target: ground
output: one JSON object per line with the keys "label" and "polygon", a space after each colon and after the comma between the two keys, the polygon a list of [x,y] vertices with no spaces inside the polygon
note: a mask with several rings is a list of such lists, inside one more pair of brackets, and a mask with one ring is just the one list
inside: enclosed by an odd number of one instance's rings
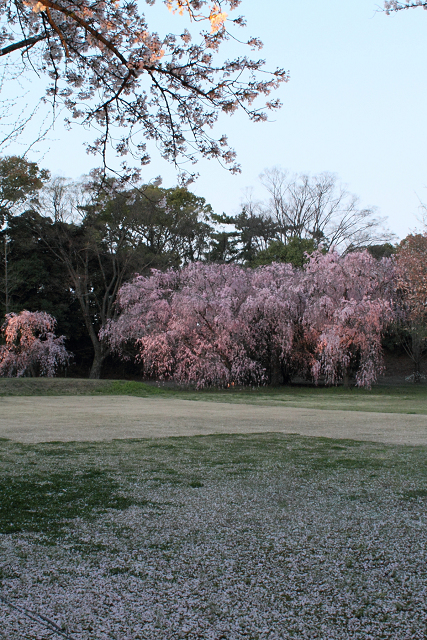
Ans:
{"label": "ground", "polygon": [[[367,392],[292,389],[282,392],[186,393],[125,383],[58,383],[0,381],[0,435],[9,437],[0,441],[0,639],[5,640],[54,640],[61,637],[76,640],[326,640],[425,640],[427,633],[427,412],[425,388],[384,389]],[[90,395],[60,395],[79,391]]]}

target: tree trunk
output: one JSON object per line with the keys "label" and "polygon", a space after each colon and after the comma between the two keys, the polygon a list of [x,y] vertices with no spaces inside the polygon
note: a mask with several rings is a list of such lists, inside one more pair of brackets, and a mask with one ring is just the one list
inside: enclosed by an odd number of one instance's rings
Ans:
{"label": "tree trunk", "polygon": [[5,235],[4,240],[4,264],[5,296],[5,313],[8,314],[9,312],[9,289],[8,266],[8,237],[9,236]]}
{"label": "tree trunk", "polygon": [[102,366],[106,358],[110,354],[110,349],[103,343],[99,339],[98,334],[94,327],[88,306],[85,304],[86,302],[84,295],[80,294],[78,297],[86,327],[91,340],[94,352],[94,357],[89,375],[89,379],[100,379],[102,370]]}
{"label": "tree trunk", "polygon": [[349,368],[347,367],[344,372],[343,377],[343,384],[344,388],[349,389],[350,387],[350,381]]}
{"label": "tree trunk", "polygon": [[84,313],[84,318],[93,347],[94,353],[94,357],[89,376],[90,379],[100,379],[102,370],[103,363],[110,352],[110,349],[103,343],[99,339],[97,333],[92,325],[89,313]]}
{"label": "tree trunk", "polygon": [[277,349],[272,349],[270,360],[270,384],[273,386],[277,386],[281,385],[282,381],[282,374],[280,361],[278,351]]}
{"label": "tree trunk", "polygon": [[412,357],[414,365],[413,380],[414,383],[421,383],[421,367],[422,347],[421,340],[420,331],[414,330],[411,335],[412,343]]}
{"label": "tree trunk", "polygon": [[281,384],[286,385],[290,385],[292,381],[292,371],[284,359],[283,359],[281,363]]}
{"label": "tree trunk", "polygon": [[102,370],[102,367],[106,357],[108,354],[103,352],[103,350],[100,344],[98,344],[98,347],[95,347],[95,353],[94,357],[89,376],[89,379],[100,379]]}

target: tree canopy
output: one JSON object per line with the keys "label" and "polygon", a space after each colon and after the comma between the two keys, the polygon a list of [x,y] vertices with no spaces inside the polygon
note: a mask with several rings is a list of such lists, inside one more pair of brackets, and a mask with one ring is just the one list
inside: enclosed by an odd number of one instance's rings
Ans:
{"label": "tree canopy", "polygon": [[[100,377],[104,365],[118,367],[113,357],[117,339],[100,340],[100,333],[133,319],[138,306],[124,304],[123,291],[143,293],[158,281],[169,283],[167,295],[174,293],[172,322],[162,331],[164,303],[148,312],[153,314],[143,364],[143,374],[158,375],[162,365],[156,355],[159,343],[176,334],[173,359],[185,364],[176,380],[193,382],[203,369],[206,374],[204,384],[252,383],[288,381],[296,375],[335,383],[356,374],[358,384],[369,385],[381,369],[381,334],[392,312],[400,320],[399,331],[421,347],[425,345],[424,315],[420,322],[415,310],[425,311],[425,236],[409,236],[398,249],[389,244],[365,246],[371,254],[354,251],[358,227],[365,242],[377,238],[376,224],[340,190],[334,195],[335,181],[327,174],[311,178],[304,176],[281,183],[266,206],[248,202],[237,216],[216,215],[204,199],[183,187],[165,188],[156,183],[131,188],[114,179],[89,179],[77,184],[58,177],[45,183],[48,174],[34,164],[13,156],[0,159],[0,191],[4,196],[7,223],[0,231],[0,313],[13,317],[22,311],[47,313],[56,318],[59,333],[64,335],[75,356],[73,367],[82,375],[91,369],[91,377]],[[342,256],[326,243],[329,233],[318,233],[318,229],[336,229],[343,217],[352,220]],[[126,329],[118,351],[132,357],[132,375],[139,375],[135,358],[140,345]],[[205,298],[213,315],[204,326],[197,319]],[[183,352],[191,345],[197,355],[186,368]],[[217,363],[215,371],[210,369],[211,356]],[[142,316],[134,326],[141,329]],[[191,369],[194,378],[185,378]]]}
{"label": "tree canopy", "polygon": [[[201,23],[197,42],[193,41],[194,34],[185,28],[181,33],[162,36],[151,30],[138,2],[125,0],[26,0],[8,0],[0,4],[0,57],[48,79],[47,98],[55,108],[61,103],[69,111],[67,123],[76,122],[93,126],[98,133],[96,139],[88,145],[88,151],[101,154],[105,166],[107,159],[107,150],[111,144],[120,157],[130,153],[143,164],[149,161],[145,140],[154,140],[164,157],[178,165],[184,162],[194,163],[198,156],[217,158],[233,171],[238,171],[234,152],[229,146],[225,135],[215,137],[211,130],[220,113],[231,114],[242,108],[252,121],[266,120],[266,109],[277,109],[280,105],[277,99],[267,99],[261,108],[255,107],[254,100],[261,95],[266,97],[289,77],[282,68],[267,74],[263,59],[252,59],[245,55],[230,60],[219,53],[221,45],[235,35],[228,30],[246,25],[243,17],[229,18],[227,13],[237,8],[241,0],[219,0],[213,3],[203,0],[167,0],[163,2],[169,10],[187,14],[190,19],[189,28],[194,32],[192,24]],[[244,43],[253,51],[262,46],[259,40],[251,37]],[[151,6],[156,0],[145,0]]]}
{"label": "tree canopy", "polygon": [[53,377],[59,367],[65,367],[69,362],[71,355],[64,347],[64,336],[57,337],[54,332],[56,321],[52,316],[43,312],[31,312],[24,310],[18,314],[11,313],[6,315],[6,319],[0,330],[4,335],[6,345],[0,345],[0,376],[15,377],[42,375],[41,376]]}
{"label": "tree canopy", "polygon": [[397,290],[400,295],[400,305],[399,324],[403,334],[402,343],[407,353],[413,362],[414,368],[413,376],[414,382],[421,382],[421,361],[427,350],[427,233],[422,234],[409,234],[400,244],[397,251],[397,276],[396,280]]}
{"label": "tree canopy", "polygon": [[301,174],[293,175],[286,170],[276,167],[266,170],[260,177],[270,197],[266,202],[252,204],[252,208],[257,209],[260,215],[276,223],[276,239],[282,241],[285,245],[293,238],[312,240],[317,247],[320,243],[327,249],[334,247],[341,252],[345,250],[354,250],[392,238],[393,234],[383,228],[384,219],[377,217],[374,208],[360,208],[358,197],[348,192],[338,181],[336,175],[326,172],[317,175]]}
{"label": "tree canopy", "polygon": [[15,214],[19,211],[19,207],[23,205],[28,206],[29,201],[33,198],[50,176],[48,170],[40,169],[36,163],[29,161],[22,157],[16,156],[6,156],[0,159],[0,226],[10,214]]}
{"label": "tree canopy", "polygon": [[253,269],[231,264],[191,264],[180,270],[155,271],[148,277],[138,276],[121,288],[118,295],[118,303],[121,313],[117,319],[109,321],[101,331],[101,335],[113,349],[123,354],[123,346],[133,341],[145,375],[195,385],[199,387],[283,382],[296,375],[317,381],[321,376],[328,384],[335,384],[354,373],[357,385],[370,387],[382,369],[381,337],[385,327],[393,316],[390,302],[393,276],[393,262],[388,259],[376,260],[365,251],[341,256],[334,252],[325,255],[317,250],[302,270],[287,264],[274,264]]}
{"label": "tree canopy", "polygon": [[[203,199],[180,187],[166,189],[152,185],[141,185],[138,189],[126,190],[99,191],[97,184],[68,184],[62,179],[56,179],[45,188],[37,211],[25,216],[24,226],[31,234],[46,265],[46,251],[54,263],[53,276],[59,271],[71,299],[77,302],[77,312],[86,329],[86,334],[92,345],[94,357],[91,368],[91,377],[100,377],[102,364],[110,352],[106,344],[99,341],[98,330],[117,314],[116,297],[120,286],[137,272],[144,273],[155,267],[163,269],[188,263],[204,257],[208,250],[208,241],[211,228],[208,222],[211,209]],[[19,243],[14,237],[11,250],[17,252]],[[17,268],[11,254],[10,275]],[[37,254],[33,248],[33,260]]]}

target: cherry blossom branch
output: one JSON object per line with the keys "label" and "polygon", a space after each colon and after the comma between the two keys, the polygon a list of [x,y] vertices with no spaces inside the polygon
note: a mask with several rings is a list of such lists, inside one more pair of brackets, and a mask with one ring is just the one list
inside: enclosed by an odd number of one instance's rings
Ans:
{"label": "cherry blossom branch", "polygon": [[24,39],[24,40],[14,43],[1,49],[0,50],[0,57],[7,55],[17,50],[24,48],[29,48],[48,37],[47,33],[42,35]]}
{"label": "cherry blossom branch", "polygon": [[391,0],[384,2],[384,10],[388,15],[392,12],[404,10],[412,8],[421,7],[427,11],[427,0],[415,0],[407,2],[400,2],[396,0]]}
{"label": "cherry blossom branch", "polygon": [[[3,40],[16,38],[15,24],[22,31],[23,38],[0,49],[2,59],[20,49],[26,50],[26,63],[38,74],[47,74],[53,81],[46,91],[53,104],[62,102],[71,115],[66,122],[70,127],[73,122],[104,129],[100,137],[87,147],[88,152],[100,153],[106,168],[106,151],[110,146],[121,156],[128,154],[145,164],[149,160],[144,145],[136,136],[155,140],[163,157],[177,165],[196,161],[197,156],[213,157],[228,166],[231,172],[238,171],[234,151],[227,146],[226,135],[215,141],[210,132],[221,112],[232,113],[241,108],[252,120],[259,121],[267,119],[261,108],[255,108],[252,103],[257,96],[266,96],[289,78],[287,72],[280,68],[262,79],[264,61],[240,57],[214,64],[213,59],[218,53],[220,45],[232,36],[225,28],[227,17],[225,6],[232,10],[238,6],[238,0],[207,2],[203,0],[173,0],[167,3],[170,9],[186,12],[194,21],[207,20],[211,27],[210,33],[202,31],[200,44],[193,44],[191,34],[186,29],[180,36],[168,34],[161,41],[157,34],[149,31],[143,14],[139,14],[137,4],[122,1],[93,3],[89,0],[28,0],[24,2],[9,0],[0,4],[1,31]],[[278,100],[266,101],[265,109],[280,108]],[[145,88],[142,77],[148,78],[151,88]],[[243,26],[243,18],[238,18],[232,23]],[[122,136],[115,138],[115,131],[125,131]],[[252,38],[247,44],[251,46],[259,42]]]}

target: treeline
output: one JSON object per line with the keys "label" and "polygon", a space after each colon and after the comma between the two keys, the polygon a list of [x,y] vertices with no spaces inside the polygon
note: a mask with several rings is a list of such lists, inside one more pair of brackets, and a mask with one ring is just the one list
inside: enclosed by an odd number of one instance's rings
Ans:
{"label": "treeline", "polygon": [[[368,246],[372,254],[379,258],[394,251],[372,210],[359,208],[357,200],[339,187],[334,177],[328,174],[317,176],[290,176],[277,170],[266,172],[263,179],[270,197],[263,203],[247,201],[237,215],[216,214],[203,198],[182,187],[166,189],[157,184],[140,185],[131,188],[112,179],[102,179],[95,174],[85,182],[76,184],[62,179],[51,179],[48,173],[24,159],[12,156],[0,159],[0,214],[3,225],[0,234],[2,268],[0,280],[0,312],[2,316],[26,310],[46,312],[57,319],[57,334],[65,335],[67,347],[74,354],[73,375],[100,376],[106,361],[116,368],[118,362],[112,360],[111,345],[99,339],[100,330],[118,317],[117,296],[120,288],[137,274],[148,276],[153,268],[163,272],[199,262],[207,264],[235,264],[250,268],[277,262],[289,263],[299,269],[307,262],[307,254],[319,248],[324,252],[337,245],[343,254]],[[139,373],[140,369],[127,364],[129,373]]]}

